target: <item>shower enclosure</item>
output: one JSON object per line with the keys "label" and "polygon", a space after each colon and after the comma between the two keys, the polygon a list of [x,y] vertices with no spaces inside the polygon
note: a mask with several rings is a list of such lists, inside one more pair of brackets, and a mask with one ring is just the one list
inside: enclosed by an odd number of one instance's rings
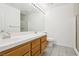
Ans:
{"label": "shower enclosure", "polygon": [[77,15],[76,18],[76,47],[79,53],[79,15]]}

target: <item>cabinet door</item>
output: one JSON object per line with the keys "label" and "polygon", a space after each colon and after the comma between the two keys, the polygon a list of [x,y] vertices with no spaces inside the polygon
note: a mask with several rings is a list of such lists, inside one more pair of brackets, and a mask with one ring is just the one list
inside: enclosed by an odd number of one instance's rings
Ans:
{"label": "cabinet door", "polygon": [[38,46],[32,49],[32,56],[36,55],[40,50],[40,46]]}
{"label": "cabinet door", "polygon": [[34,48],[39,45],[40,45],[40,39],[34,39],[36,40],[32,41],[32,48]]}
{"label": "cabinet door", "polygon": [[42,38],[41,36],[41,53],[43,53],[47,46],[47,36],[43,36]]}
{"label": "cabinet door", "polygon": [[4,54],[4,56],[22,56],[23,55],[30,50],[30,44],[28,44],[23,46],[22,46],[8,53]]}
{"label": "cabinet door", "polygon": [[32,51],[31,49],[32,53],[32,56],[35,56],[37,53],[37,55],[40,54],[40,49],[41,51],[40,46],[40,39],[38,39],[40,38],[36,39],[33,41],[32,42]]}

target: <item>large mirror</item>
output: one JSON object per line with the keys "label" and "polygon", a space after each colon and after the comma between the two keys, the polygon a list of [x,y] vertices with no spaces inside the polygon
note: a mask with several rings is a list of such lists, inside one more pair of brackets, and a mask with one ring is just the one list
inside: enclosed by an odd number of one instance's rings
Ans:
{"label": "large mirror", "polygon": [[[10,14],[10,16],[7,17],[7,18],[5,17],[6,20],[5,20],[5,22],[4,21],[2,21],[3,22],[3,25],[2,26],[4,27],[1,30],[5,31],[5,28],[8,33],[9,31],[11,32],[14,31],[14,32],[17,32],[19,30],[20,32],[25,32],[25,31],[44,31],[44,20],[45,19],[44,16],[45,14],[44,11],[42,10],[42,8],[40,8],[37,4],[33,4],[33,3],[6,3],[6,5],[10,6],[10,7],[13,7],[15,9],[15,14],[14,14],[14,11],[13,14]],[[8,14],[9,15],[9,13],[8,12],[3,14]],[[18,20],[15,19],[16,17]],[[11,17],[11,19],[9,17]],[[13,19],[13,21],[11,19]],[[4,26],[6,24],[6,26]],[[15,16],[15,17],[12,17]],[[6,12],[6,10],[5,11]],[[9,11],[11,13],[11,12]],[[13,15],[11,16],[11,15]],[[0,27],[1,28],[1,26]],[[18,12],[19,11],[19,12]],[[18,13],[18,14],[17,14]],[[16,14],[16,15],[15,14]],[[4,16],[4,15],[3,15]],[[18,15],[18,16],[17,16]],[[2,16],[1,16],[2,17]],[[17,16],[17,17],[16,16]],[[9,18],[9,19],[8,19]],[[14,19],[13,18],[14,18]],[[10,20],[9,20],[10,19]],[[1,22],[1,21],[0,22]]]}

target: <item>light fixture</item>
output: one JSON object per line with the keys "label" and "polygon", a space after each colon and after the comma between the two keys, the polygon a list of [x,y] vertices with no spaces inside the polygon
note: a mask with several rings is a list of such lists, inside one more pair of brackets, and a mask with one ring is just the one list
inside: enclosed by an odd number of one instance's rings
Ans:
{"label": "light fixture", "polygon": [[34,3],[31,4],[40,11],[45,15],[45,13],[43,9],[38,5]]}

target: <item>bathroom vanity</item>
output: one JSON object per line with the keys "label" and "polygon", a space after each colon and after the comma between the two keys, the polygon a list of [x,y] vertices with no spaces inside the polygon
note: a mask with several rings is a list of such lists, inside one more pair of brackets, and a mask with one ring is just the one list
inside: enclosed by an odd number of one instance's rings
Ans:
{"label": "bathroom vanity", "polygon": [[[9,46],[9,49],[7,45],[7,47],[2,49],[0,52],[0,56],[37,56],[42,55],[44,51],[47,46],[47,35],[40,35],[40,36],[32,38],[29,39],[24,41],[25,42],[20,42],[20,44],[18,44],[18,43],[13,46]],[[9,42],[8,41],[8,43],[9,43]],[[4,47],[5,47],[5,46],[4,45]]]}

